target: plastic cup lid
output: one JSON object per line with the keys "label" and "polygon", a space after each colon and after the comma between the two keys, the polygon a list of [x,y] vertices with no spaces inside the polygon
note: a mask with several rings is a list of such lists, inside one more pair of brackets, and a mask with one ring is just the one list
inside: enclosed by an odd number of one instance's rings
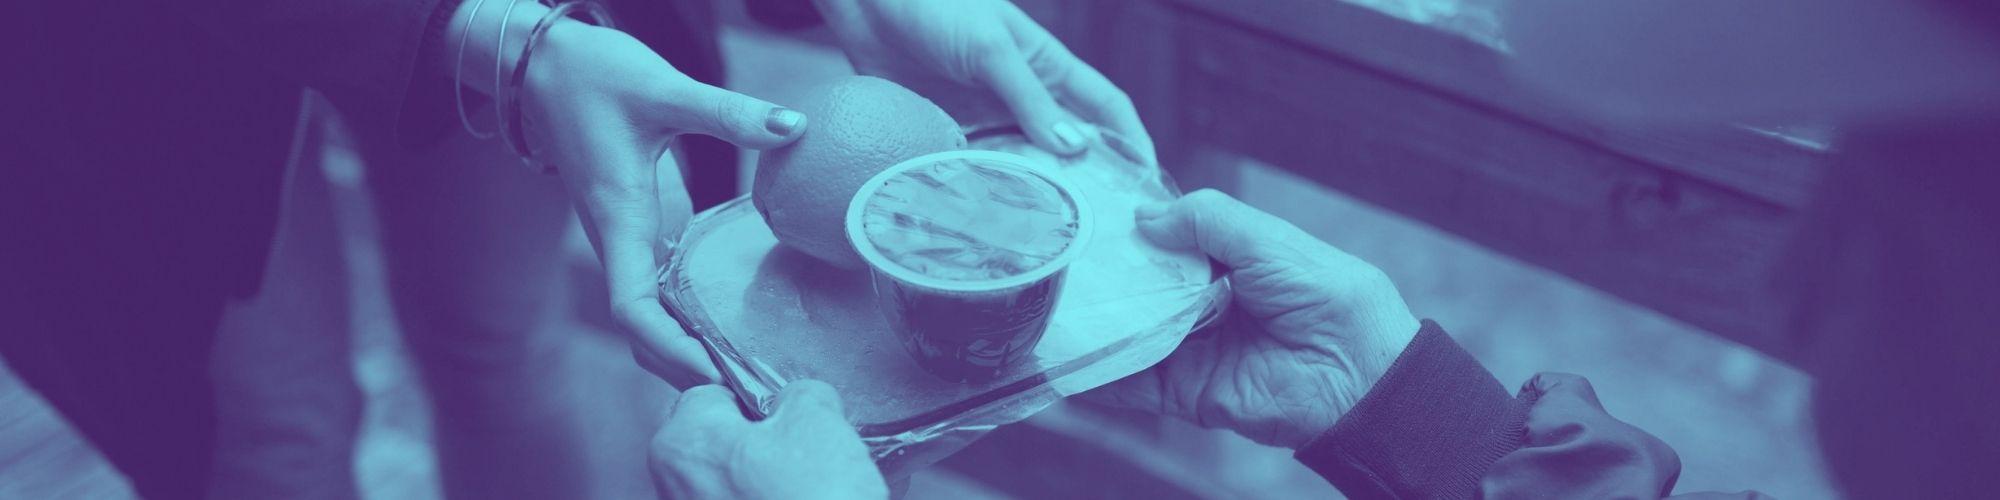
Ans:
{"label": "plastic cup lid", "polygon": [[[869,178],[851,201],[845,219],[846,231],[850,243],[870,267],[904,282],[932,289],[951,291],[982,291],[1008,289],[1038,281],[1064,268],[1080,254],[1090,238],[1095,225],[1090,221],[1091,213],[1084,199],[1058,175],[1045,171],[1054,169],[1025,156],[1005,152],[973,150],[958,150],[930,154],[903,161]],[[980,280],[963,280],[934,277],[909,268],[884,255],[868,236],[863,220],[866,209],[878,191],[892,179],[914,168],[950,161],[965,161],[975,165],[1020,175],[1025,178],[1046,182],[1061,194],[1075,214],[1076,230],[1074,237],[1057,255],[1036,268],[1004,277]]]}

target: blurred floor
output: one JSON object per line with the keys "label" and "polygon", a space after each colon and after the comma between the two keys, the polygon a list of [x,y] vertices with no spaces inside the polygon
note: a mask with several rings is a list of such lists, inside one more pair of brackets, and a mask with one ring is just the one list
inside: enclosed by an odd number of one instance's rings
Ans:
{"label": "blurred floor", "polygon": [[[1388,271],[1418,314],[1437,319],[1510,386],[1539,371],[1566,371],[1590,376],[1610,412],[1660,436],[1679,451],[1684,467],[1680,491],[1757,489],[1786,499],[1835,497],[1812,452],[1806,402],[1810,381],[1798,372],[1742,348],[1566,280],[1349,199],[1276,170],[1244,162],[1235,169],[1237,196],[1288,219]],[[329,151],[326,168],[334,183],[352,276],[357,377],[369,400],[355,471],[368,498],[420,499],[438,497],[435,460],[430,451],[423,396],[400,345],[384,293],[380,255],[357,184],[357,160],[349,151]],[[0,378],[0,498],[129,498],[121,479],[10,374]],[[1160,425],[1174,439],[1114,443],[1183,466],[1198,466],[1207,495],[1326,498],[1336,493],[1282,451],[1258,446],[1233,436],[1166,422]],[[734,28],[725,35],[733,82],[744,92],[782,103],[819,77],[849,72],[837,52],[788,38]],[[578,370],[627,369],[631,359],[613,335],[586,334],[566,363]],[[948,473],[930,473],[913,479],[911,498],[994,498],[997,489]],[[653,406],[668,397],[664,386],[643,379],[627,378],[592,398],[643,393]],[[1121,424],[1081,417],[1081,412],[1060,407],[1036,421],[1051,428],[1086,428]],[[588,299],[578,298],[577,316],[558,328],[605,333]],[[589,253],[580,241],[572,241],[579,279],[593,279]],[[1073,474],[1021,480],[1080,485],[1100,478]],[[619,496],[644,496],[643,486],[627,486]],[[611,440],[644,440],[647,436],[603,436]],[[1007,446],[990,440],[981,446]]]}

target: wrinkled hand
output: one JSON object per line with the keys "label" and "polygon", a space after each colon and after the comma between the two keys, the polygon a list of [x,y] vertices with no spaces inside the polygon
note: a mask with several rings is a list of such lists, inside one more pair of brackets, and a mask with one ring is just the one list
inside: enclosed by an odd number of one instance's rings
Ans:
{"label": "wrinkled hand", "polygon": [[730,390],[714,385],[695,386],[682,394],[650,446],[651,470],[663,499],[792,499],[796,498],[887,499],[888,488],[853,427],[845,420],[841,403],[830,385],[805,379],[788,384],[779,395],[772,416],[756,423],[744,419]]}
{"label": "wrinkled hand", "polygon": [[688,133],[714,136],[750,149],[767,149],[793,142],[805,128],[804,116],[769,103],[701,83],[683,75],[639,41],[619,31],[567,21],[555,26],[537,48],[526,77],[522,111],[530,141],[541,160],[558,167],[605,270],[614,317],[631,336],[635,358],[650,371],[680,388],[716,380],[717,373],[700,344],[680,330],[657,301],[656,269],[666,253],[655,246],[676,236],[692,213],[679,169],[657,167],[672,138]]}
{"label": "wrinkled hand", "polygon": [[943,103],[947,109],[959,114],[949,96],[953,93],[997,97],[1037,145],[1064,155],[1081,153],[1093,139],[1096,128],[1073,122],[1075,116],[1118,133],[1151,160],[1155,150],[1128,96],[1092,67],[1080,60],[1043,28],[1008,1],[993,0],[820,0],[818,4],[858,71],[897,81]]}
{"label": "wrinkled hand", "polygon": [[1142,234],[1167,247],[1195,248],[1229,267],[1234,299],[1231,314],[1213,330],[1192,336],[1160,365],[1090,393],[1093,400],[1184,418],[1206,427],[1231,429],[1261,444],[1298,448],[1329,428],[1364,396],[1414,337],[1420,326],[1386,276],[1373,266],[1320,241],[1287,222],[1214,190],[1201,190],[1167,205],[1141,207],[1138,224]]}

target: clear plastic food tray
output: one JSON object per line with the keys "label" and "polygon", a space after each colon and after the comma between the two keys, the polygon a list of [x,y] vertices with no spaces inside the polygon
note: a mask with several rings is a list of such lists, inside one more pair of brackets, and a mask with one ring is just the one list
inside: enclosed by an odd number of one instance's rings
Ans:
{"label": "clear plastic food tray", "polygon": [[970,147],[1011,152],[1035,158],[1090,199],[1099,228],[1073,264],[1050,326],[1030,359],[1007,368],[995,379],[971,383],[950,382],[922,370],[908,354],[876,308],[867,270],[841,270],[779,245],[746,196],[702,212],[691,221],[661,277],[662,303],[688,332],[701,340],[752,417],[768,414],[775,395],[789,380],[816,379],[834,385],[884,473],[895,479],[950,454],[992,428],[1026,418],[1058,400],[1138,372],[1165,358],[1187,334],[1219,316],[1227,301],[1227,284],[1204,256],[1161,249],[1136,232],[1132,212],[1139,204],[1176,198],[1181,193],[1159,168],[1144,164],[1118,137],[1107,134],[1087,154],[1065,159],[1031,147],[1016,129],[1001,128],[969,133]]}

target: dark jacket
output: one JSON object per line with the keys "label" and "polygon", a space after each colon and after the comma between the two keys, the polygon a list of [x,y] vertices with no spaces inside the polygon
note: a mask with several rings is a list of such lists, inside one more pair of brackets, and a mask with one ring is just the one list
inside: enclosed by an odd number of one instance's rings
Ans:
{"label": "dark jacket", "polygon": [[[1433,322],[1425,321],[1417,337],[1367,396],[1334,427],[1298,451],[1296,457],[1352,498],[1460,499],[1475,498],[1656,498],[1671,495],[1681,466],[1677,456],[1664,442],[1607,414],[1586,379],[1570,374],[1541,374],[1526,382],[1517,395],[1509,395],[1499,382]],[[1690,493],[1675,498],[1765,498],[1755,492],[1734,493]]]}
{"label": "dark jacket", "polygon": [[[394,131],[407,145],[426,142],[455,125],[446,62],[457,42],[444,40],[445,25],[460,0],[214,0],[206,2],[25,2],[5,49],[0,163],[5,169],[3,230],[9,243],[5,278],[46,295],[54,287],[92,293],[136,281],[173,284],[184,293],[244,296],[255,287],[275,224],[278,192],[303,87],[312,87],[336,104],[352,126]],[[695,79],[713,82],[722,77],[715,51],[713,16],[705,2],[608,1],[624,28]],[[498,16],[505,1],[488,0],[486,16]]]}

